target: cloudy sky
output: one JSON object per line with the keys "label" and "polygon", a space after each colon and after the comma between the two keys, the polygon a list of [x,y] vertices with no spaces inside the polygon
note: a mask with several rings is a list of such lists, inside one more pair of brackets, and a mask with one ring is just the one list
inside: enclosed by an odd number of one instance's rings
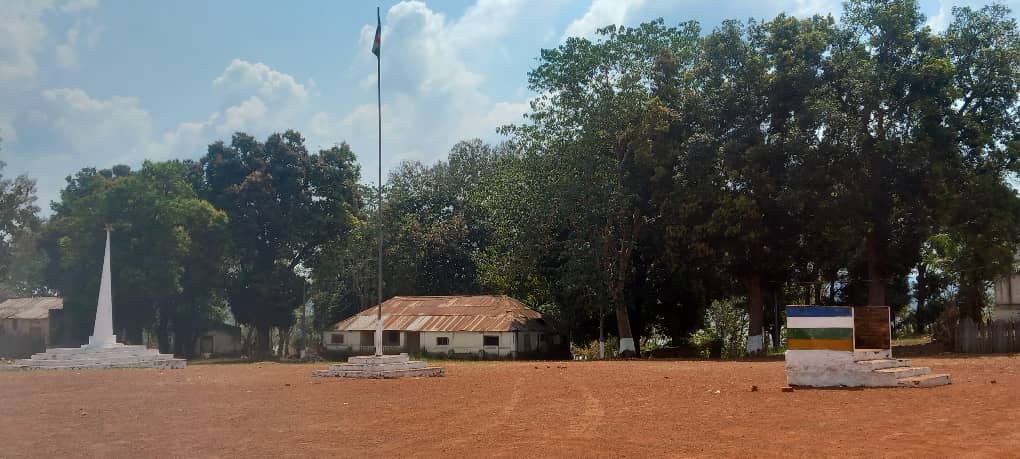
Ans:
{"label": "cloudy sky", "polygon": [[[59,196],[65,177],[84,167],[106,168],[118,164],[139,165],[144,159],[199,158],[208,144],[241,129],[262,137],[292,127],[303,133],[311,151],[347,141],[358,155],[366,182],[374,182],[376,163],[375,57],[369,52],[375,27],[375,3],[330,1],[197,0],[153,1],[103,0],[0,0],[0,159],[8,164],[4,176],[26,173],[38,180],[40,204],[48,214],[49,202]],[[555,47],[567,36],[591,34],[597,28],[610,23],[632,25],[661,16],[670,24],[696,19],[708,30],[724,19],[770,18],[781,12],[800,16],[817,13],[839,15],[840,0],[447,0],[382,2],[384,171],[409,158],[430,162],[443,157],[456,141],[473,137],[497,140],[496,127],[520,120],[532,95],[526,87],[526,76],[541,48]],[[944,29],[953,5],[981,5],[982,1],[921,0],[931,26]],[[1005,2],[1020,11],[1020,0]]]}

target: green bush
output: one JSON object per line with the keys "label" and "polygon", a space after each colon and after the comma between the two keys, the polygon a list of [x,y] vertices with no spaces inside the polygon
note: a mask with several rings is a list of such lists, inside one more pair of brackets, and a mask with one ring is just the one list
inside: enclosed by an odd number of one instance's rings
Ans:
{"label": "green bush", "polygon": [[691,335],[690,342],[702,349],[702,353],[707,357],[738,358],[745,355],[749,320],[748,316],[742,305],[743,298],[731,298],[723,300],[714,300],[705,312],[704,321],[704,327]]}
{"label": "green bush", "polygon": [[[575,360],[599,360],[599,344],[598,340],[594,340],[586,344],[577,344],[571,343],[570,350],[572,355]],[[607,359],[613,358],[617,355],[619,347],[619,341],[617,337],[610,336],[606,338],[605,345],[605,355]]]}

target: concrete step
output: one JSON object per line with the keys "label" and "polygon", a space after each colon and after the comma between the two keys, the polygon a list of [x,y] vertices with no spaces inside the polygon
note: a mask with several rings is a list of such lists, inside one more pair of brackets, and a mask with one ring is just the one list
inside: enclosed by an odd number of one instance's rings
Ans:
{"label": "concrete step", "polygon": [[150,349],[146,351],[122,352],[92,352],[70,353],[54,355],[55,354],[37,354],[32,356],[30,360],[39,361],[51,361],[84,360],[107,359],[132,358],[144,358],[153,357],[170,354],[161,354],[155,349]]}
{"label": "concrete step", "polygon": [[411,361],[407,362],[366,364],[357,364],[353,363],[335,364],[330,366],[330,370],[335,371],[382,371],[397,370],[414,369],[427,368],[427,363],[423,361]]}
{"label": "concrete step", "polygon": [[159,360],[143,360],[131,362],[90,362],[86,363],[80,362],[48,362],[44,364],[29,361],[27,364],[17,364],[14,366],[27,370],[80,370],[103,369],[144,368],[169,369],[181,369],[186,367],[186,360],[182,359],[161,359]]}
{"label": "concrete step", "polygon": [[888,368],[873,370],[878,373],[888,374],[892,375],[897,379],[919,376],[926,375],[932,371],[927,367],[894,367],[892,368]]}
{"label": "concrete step", "polygon": [[407,363],[409,360],[409,356],[405,353],[394,355],[370,356],[353,356],[348,358],[348,363],[353,364],[369,365],[378,364],[401,363]]}
{"label": "concrete step", "polygon": [[445,375],[444,369],[440,367],[428,367],[424,368],[396,370],[376,371],[343,371],[325,370],[313,371],[313,376],[326,377],[361,378],[366,379],[388,379],[410,377],[436,377]]}
{"label": "concrete step", "polygon": [[155,355],[143,356],[127,356],[108,358],[86,358],[64,359],[40,360],[30,360],[31,364],[42,365],[70,365],[81,364],[85,365],[90,364],[116,364],[138,362],[146,362],[153,361],[170,360],[174,358],[172,355],[160,354]]}
{"label": "concrete step", "polygon": [[911,361],[908,359],[870,359],[866,360],[859,360],[855,363],[869,370],[875,370],[900,367],[907,367],[911,366]]}
{"label": "concrete step", "polygon": [[72,353],[91,352],[99,350],[103,352],[129,352],[144,351],[148,349],[146,345],[130,345],[116,344],[118,345],[97,349],[93,349],[85,346],[70,348],[55,348],[47,349],[46,354],[63,354]]}
{"label": "concrete step", "polygon": [[85,356],[108,357],[138,355],[154,355],[159,354],[158,349],[152,349],[141,346],[127,346],[123,347],[98,349],[79,348],[69,349],[51,349],[41,353],[34,354],[32,358],[37,360],[64,359],[71,358],[75,356]]}
{"label": "concrete step", "polygon": [[951,384],[951,378],[949,374],[942,374],[930,373],[925,375],[909,377],[898,379],[898,385],[909,387],[933,387]]}
{"label": "concrete step", "polygon": [[887,349],[855,349],[853,353],[853,360],[857,361],[881,359],[891,359],[891,351]]}

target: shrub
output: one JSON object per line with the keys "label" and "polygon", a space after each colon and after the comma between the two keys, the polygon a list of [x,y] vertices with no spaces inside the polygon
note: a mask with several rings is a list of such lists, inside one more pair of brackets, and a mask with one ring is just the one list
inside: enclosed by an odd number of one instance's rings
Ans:
{"label": "shrub", "polygon": [[743,298],[731,298],[723,300],[714,300],[705,312],[704,321],[705,327],[692,334],[690,341],[701,349],[704,354],[709,357],[738,358],[745,354],[749,321],[748,315],[742,306]]}
{"label": "shrub", "polygon": [[[577,344],[571,343],[570,350],[572,355],[575,360],[599,360],[599,344],[598,340],[594,340],[586,344]],[[605,345],[605,357],[612,358],[617,355],[619,347],[619,341],[617,337],[610,336],[606,338]]]}

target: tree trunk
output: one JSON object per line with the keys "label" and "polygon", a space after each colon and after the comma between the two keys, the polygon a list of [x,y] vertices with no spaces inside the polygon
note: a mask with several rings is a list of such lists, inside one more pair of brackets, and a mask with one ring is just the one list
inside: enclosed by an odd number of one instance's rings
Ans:
{"label": "tree trunk", "polygon": [[168,327],[169,319],[162,311],[158,315],[157,327],[158,345],[160,353],[171,353]]}
{"label": "tree trunk", "polygon": [[270,357],[272,352],[271,347],[270,326],[266,325],[256,325],[256,336],[254,354],[254,358],[258,360],[264,360]]}
{"label": "tree trunk", "polygon": [[194,357],[195,337],[191,330],[177,330],[174,334],[174,341],[173,346],[175,355],[186,358]]}
{"label": "tree trunk", "polygon": [[254,332],[254,327],[248,326],[245,333],[243,340],[242,347],[242,356],[253,357],[253,351],[252,336]]}
{"label": "tree trunk", "polygon": [[915,290],[916,309],[915,314],[915,325],[917,333],[924,333],[925,324],[925,315],[926,303],[928,295],[927,274],[927,268],[924,263],[920,263],[917,268],[918,274],[917,274]]}
{"label": "tree trunk", "polygon": [[630,325],[629,315],[625,305],[619,304],[615,310],[617,320],[620,343],[619,348],[619,353],[621,357],[633,357],[637,356],[637,351]]}
{"label": "tree trunk", "polygon": [[982,323],[982,311],[984,306],[982,288],[982,282],[974,276],[967,276],[964,278],[967,283],[967,289],[968,293],[964,295],[965,299],[963,306],[960,311],[961,318],[970,318],[976,323]]}
{"label": "tree trunk", "polygon": [[760,274],[754,274],[747,280],[747,285],[749,293],[749,325],[748,340],[746,346],[747,355],[757,355],[762,353],[764,344],[763,337],[763,320],[764,314]]}
{"label": "tree trunk", "polygon": [[867,236],[867,256],[868,278],[868,305],[875,306],[886,306],[886,289],[884,273],[881,267],[882,263],[882,258],[877,235],[873,232]]}
{"label": "tree trunk", "polygon": [[774,310],[774,325],[772,339],[773,345],[773,349],[779,349],[781,346],[781,330],[783,325],[780,320],[780,313],[779,315],[780,308],[777,296],[776,289],[772,290]]}

